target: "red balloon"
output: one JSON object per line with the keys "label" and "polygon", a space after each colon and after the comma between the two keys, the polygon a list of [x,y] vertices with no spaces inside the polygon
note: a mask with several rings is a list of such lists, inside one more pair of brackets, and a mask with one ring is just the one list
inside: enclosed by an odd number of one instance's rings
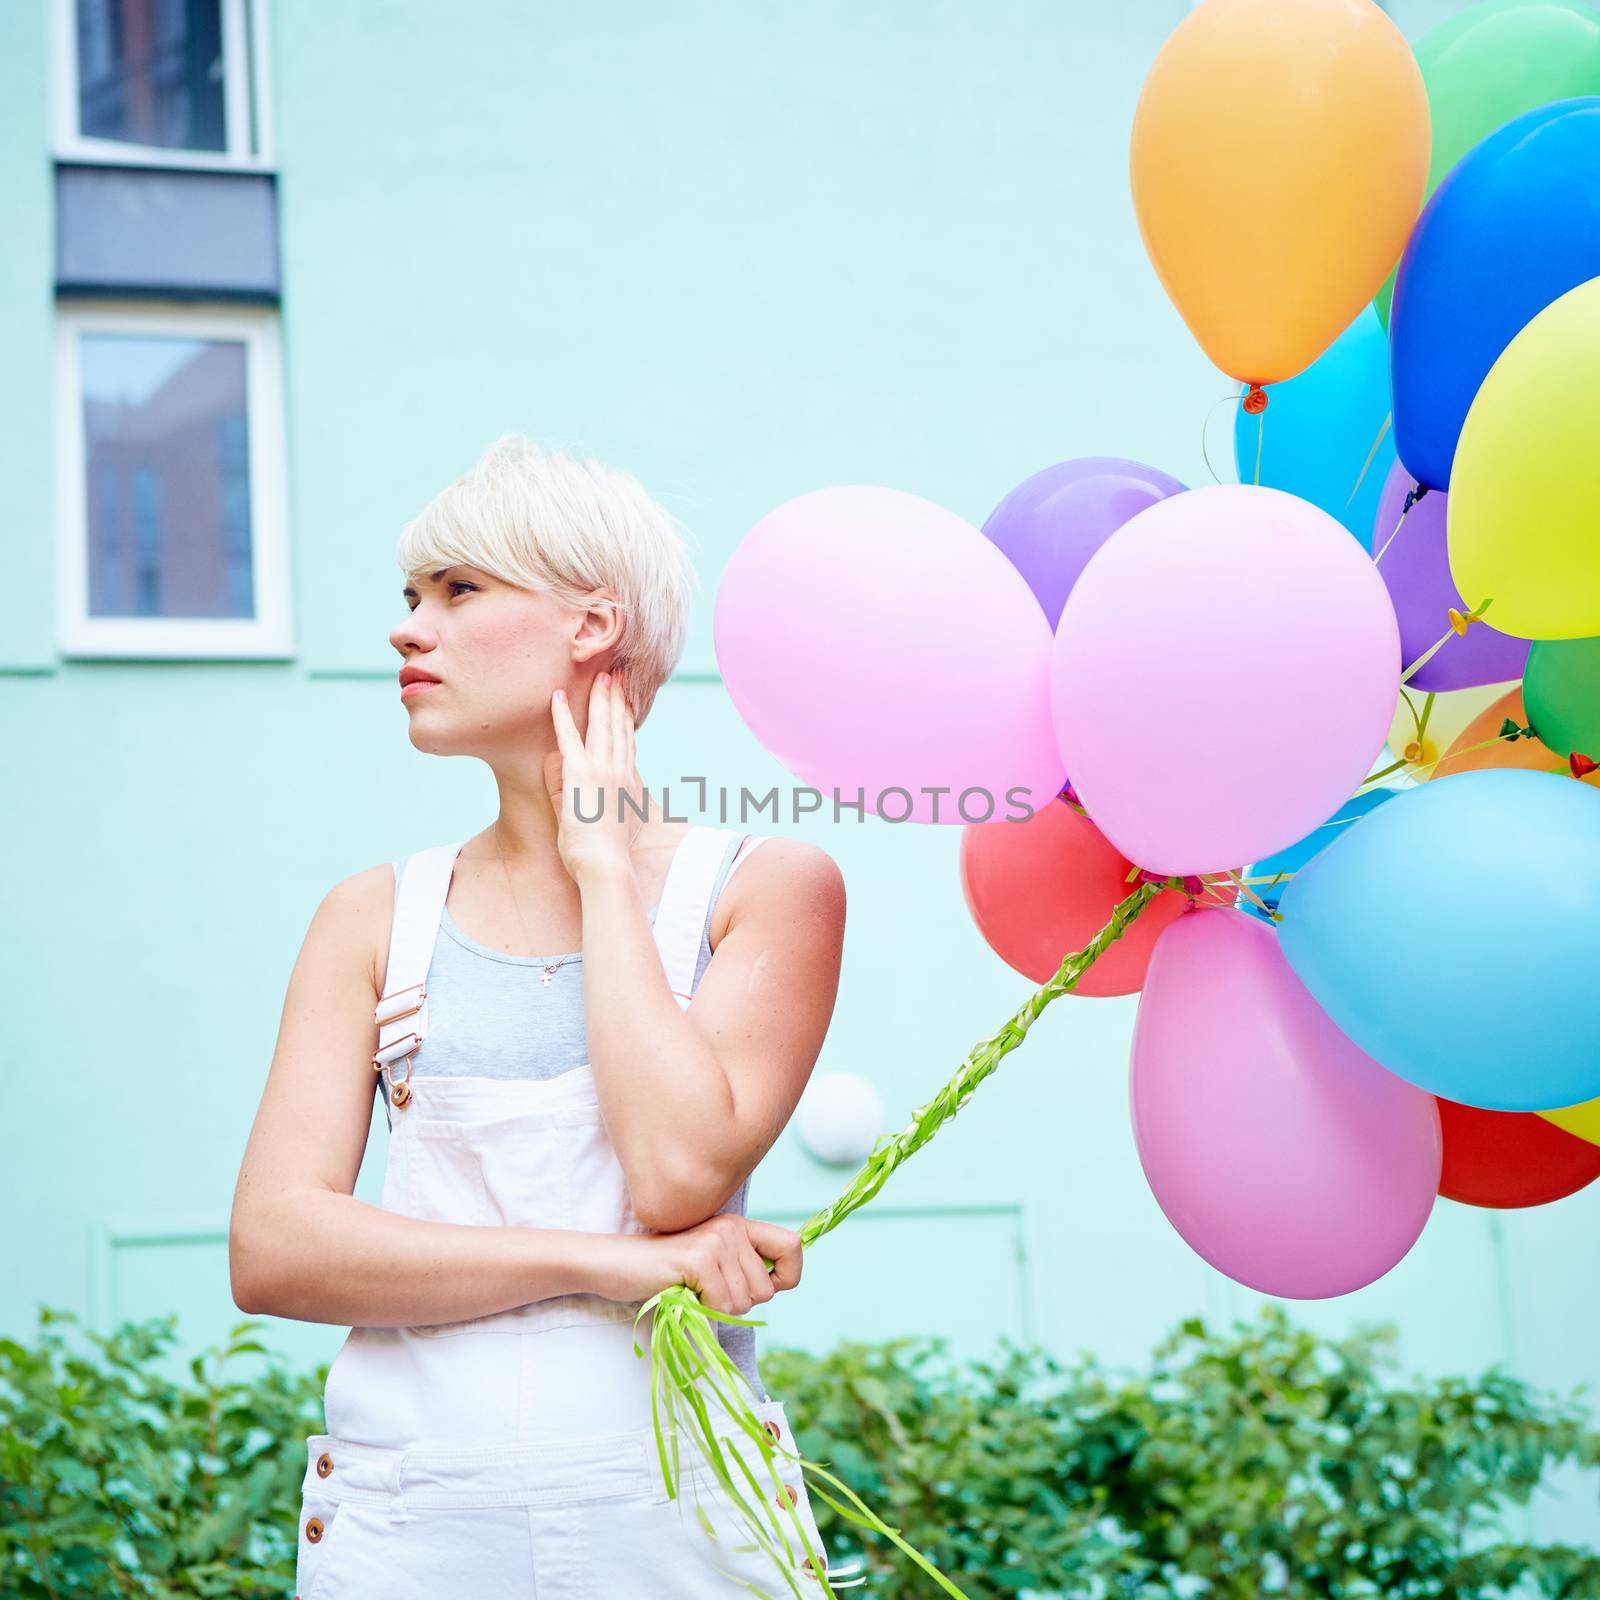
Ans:
{"label": "red balloon", "polygon": [[1600,1176],[1600,1147],[1574,1136],[1532,1112],[1510,1112],[1474,1107],[1439,1098],[1443,1145],[1443,1165],[1438,1193],[1445,1198],[1481,1207],[1512,1208],[1546,1204],[1576,1192]]}
{"label": "red balloon", "polygon": [[[961,884],[969,911],[988,944],[1010,967],[1041,985],[1056,974],[1064,957],[1084,947],[1102,929],[1116,905],[1138,886],[1126,878],[1133,865],[1073,806],[1057,799],[1024,821],[995,821],[964,826],[960,854]],[[1191,903],[1184,892],[1163,889],[1116,942],[1095,962],[1073,992],[1080,995],[1106,997],[1140,991],[1156,937]],[[1232,904],[1237,892],[1230,888],[1209,892],[1201,904]]]}

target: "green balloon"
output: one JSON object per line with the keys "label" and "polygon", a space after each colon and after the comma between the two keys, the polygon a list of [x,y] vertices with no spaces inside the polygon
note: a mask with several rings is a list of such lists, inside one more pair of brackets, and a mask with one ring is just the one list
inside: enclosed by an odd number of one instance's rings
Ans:
{"label": "green balloon", "polygon": [[1523,684],[1524,708],[1538,738],[1561,758],[1578,751],[1600,762],[1600,637],[1535,641],[1530,651]]}
{"label": "green balloon", "polygon": [[[1536,107],[1566,98],[1600,94],[1600,11],[1577,0],[1482,0],[1428,31],[1413,47],[1428,94],[1432,128],[1432,153],[1425,195],[1429,195],[1471,147],[1512,118]],[[1386,330],[1395,275],[1392,271],[1373,303]]]}

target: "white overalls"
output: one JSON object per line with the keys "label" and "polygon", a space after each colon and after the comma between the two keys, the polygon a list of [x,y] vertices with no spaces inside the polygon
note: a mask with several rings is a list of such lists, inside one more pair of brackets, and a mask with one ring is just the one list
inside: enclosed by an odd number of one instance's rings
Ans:
{"label": "white overalls", "polygon": [[[797,1584],[788,1587],[768,1554],[748,1546],[751,1538],[686,1432],[681,1436],[678,1497],[666,1494],[651,1420],[649,1347],[654,1314],[632,1326],[642,1301],[616,1304],[593,1294],[566,1294],[470,1321],[399,1329],[352,1329],[330,1372],[324,1397],[328,1433],[309,1438],[297,1570],[298,1600],[462,1600],[652,1600],[821,1590],[791,1522],[784,1516]],[[389,1143],[382,1205],[409,1217],[615,1234],[642,1231],[602,1116],[589,1065],[544,1080],[432,1076],[412,1069],[427,1033],[426,978],[459,843],[427,849],[408,859],[399,887],[375,1058],[388,1084]],[[676,846],[653,932],[672,991],[688,1007],[714,877],[730,835],[697,825]],[[824,1553],[781,1400],[752,1406],[774,1440],[780,1484],[803,1519],[813,1550]],[[729,1419],[716,1430],[764,1482],[772,1479],[755,1444]],[[714,1542],[698,1526],[697,1498],[717,1531]],[[713,1415],[727,1414],[705,1391]]]}

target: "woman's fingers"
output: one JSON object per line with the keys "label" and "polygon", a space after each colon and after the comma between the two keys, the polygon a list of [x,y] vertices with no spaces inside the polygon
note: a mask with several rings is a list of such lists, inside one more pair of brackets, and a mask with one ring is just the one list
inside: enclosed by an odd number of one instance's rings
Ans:
{"label": "woman's fingers", "polygon": [[552,693],[551,708],[552,720],[563,759],[570,759],[575,753],[581,754],[584,748],[582,738],[578,732],[564,690],[557,690]]}
{"label": "woman's fingers", "polygon": [[609,759],[612,738],[609,687],[606,673],[600,673],[592,681],[588,705],[587,750],[591,758],[601,763]]}
{"label": "woman's fingers", "polygon": [[747,1242],[740,1254],[739,1263],[742,1269],[748,1292],[753,1304],[763,1303],[773,1298],[777,1290],[762,1258]]}
{"label": "woman's fingers", "polygon": [[621,673],[612,672],[610,684],[611,693],[608,709],[612,734],[611,755],[618,771],[625,779],[631,777],[633,769],[632,750],[632,715],[625,692]]}
{"label": "woman's fingers", "polygon": [[755,1218],[746,1218],[746,1229],[750,1244],[764,1260],[772,1260],[775,1266],[768,1277],[776,1290],[794,1288],[801,1280],[803,1265],[803,1248],[799,1235],[786,1227]]}
{"label": "woman's fingers", "polygon": [[726,1277],[719,1263],[711,1263],[701,1275],[700,1282],[690,1285],[706,1304],[717,1310],[726,1310],[731,1298]]}
{"label": "woman's fingers", "polygon": [[573,789],[580,783],[600,785],[600,801],[607,811],[621,807],[621,792],[629,791],[642,799],[642,786],[636,766],[636,743],[632,714],[618,673],[597,674],[590,687],[586,729],[580,734],[565,696],[557,695],[552,698],[552,715],[563,763],[565,786]]}
{"label": "woman's fingers", "polygon": [[636,758],[633,715],[620,674],[614,680],[617,685],[617,724],[619,735],[619,759],[622,771],[631,777],[635,775]]}

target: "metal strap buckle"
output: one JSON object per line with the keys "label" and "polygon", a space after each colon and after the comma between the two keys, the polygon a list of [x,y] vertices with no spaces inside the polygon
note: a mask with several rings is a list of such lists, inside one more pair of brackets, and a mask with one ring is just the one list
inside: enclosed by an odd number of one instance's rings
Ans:
{"label": "metal strap buckle", "polygon": [[387,1062],[377,1070],[389,1088],[389,1104],[397,1110],[404,1110],[411,1098],[411,1064],[416,1058],[416,1050],[409,1056],[405,1056],[405,1077],[401,1078],[399,1083],[395,1082],[394,1068]]}
{"label": "metal strap buckle", "polygon": [[[393,1062],[374,1059],[374,1064],[381,1078],[388,1088],[389,1103],[396,1109],[403,1109],[408,1103],[411,1096],[410,1083],[412,1075],[416,1043],[410,1052],[401,1057],[405,1064],[406,1070],[404,1077],[397,1081],[393,1074]],[[415,1034],[407,1037],[415,1039]]]}
{"label": "metal strap buckle", "polygon": [[418,1033],[412,1032],[401,1036],[378,1050],[372,1058],[374,1069],[381,1071],[386,1066],[402,1057],[413,1053],[419,1048],[422,1041]]}
{"label": "metal strap buckle", "polygon": [[[375,1010],[375,1020],[380,1026],[409,1017],[421,1009],[426,999],[425,981],[420,981],[381,998]],[[404,997],[414,992],[415,999],[406,1004]]]}

